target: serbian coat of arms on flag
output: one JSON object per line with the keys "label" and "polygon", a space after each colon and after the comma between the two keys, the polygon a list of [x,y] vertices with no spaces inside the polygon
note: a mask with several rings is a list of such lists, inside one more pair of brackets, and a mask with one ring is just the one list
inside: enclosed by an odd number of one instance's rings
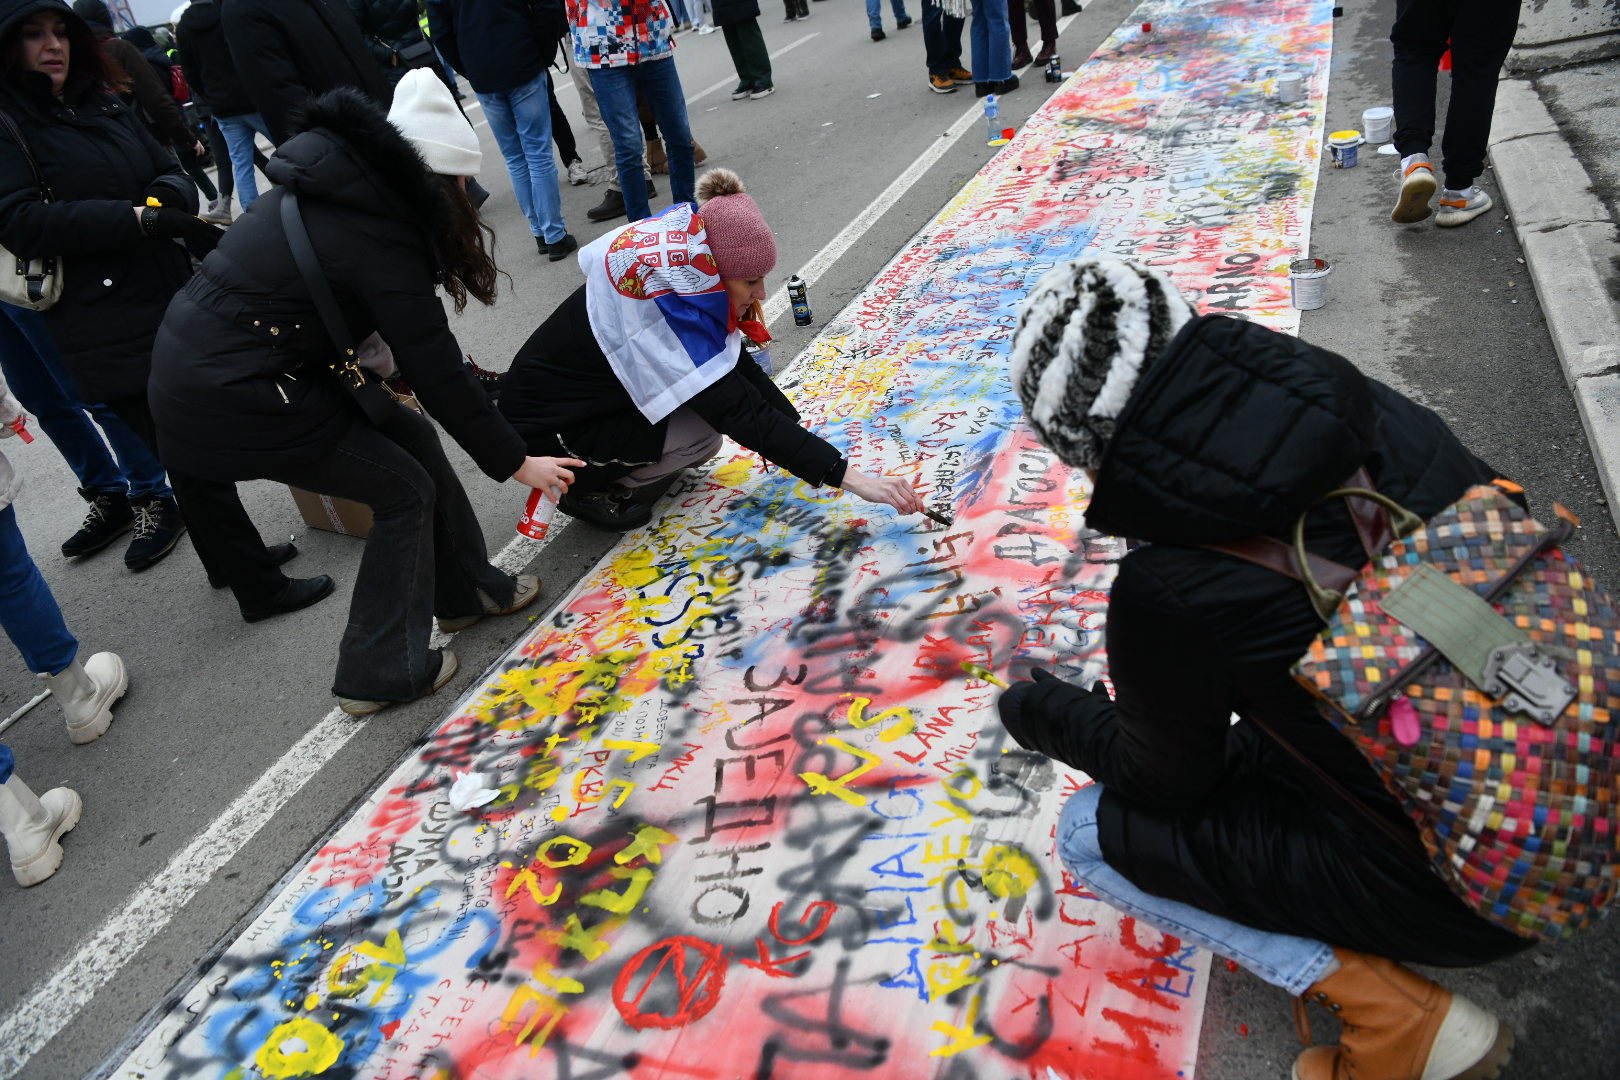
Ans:
{"label": "serbian coat of arms on flag", "polygon": [[741,349],[741,332],[731,328],[729,300],[708,244],[703,220],[691,203],[678,203],[657,215],[614,230],[581,249],[578,258],[586,279],[587,309],[593,334],[620,380],[647,421],[657,423],[733,369]]}

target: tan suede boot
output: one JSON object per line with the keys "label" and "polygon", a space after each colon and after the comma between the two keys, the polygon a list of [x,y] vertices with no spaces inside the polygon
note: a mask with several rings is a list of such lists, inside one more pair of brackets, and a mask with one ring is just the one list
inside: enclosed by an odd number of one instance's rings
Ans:
{"label": "tan suede boot", "polygon": [[1343,1024],[1338,1047],[1314,1046],[1300,1054],[1292,1070],[1293,1080],[1495,1080],[1510,1054],[1513,1041],[1511,1030],[1466,998],[1457,995],[1392,960],[1334,948],[1341,968],[1310,987],[1300,1001],[1318,1004],[1333,1013]]}
{"label": "tan suede boot", "polygon": [[667,156],[663,143],[661,139],[652,139],[647,141],[646,146],[648,164],[651,172],[655,174],[667,174],[669,170]]}

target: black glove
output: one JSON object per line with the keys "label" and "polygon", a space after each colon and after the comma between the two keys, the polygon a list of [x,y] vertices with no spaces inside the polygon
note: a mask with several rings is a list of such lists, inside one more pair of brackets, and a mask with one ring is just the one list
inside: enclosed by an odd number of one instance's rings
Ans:
{"label": "black glove", "polygon": [[1035,667],[1031,669],[1031,677],[1032,681],[1037,682],[1057,678],[1052,673],[1043,668]]}
{"label": "black glove", "polygon": [[183,240],[189,252],[199,260],[215,249],[224,234],[223,230],[184,211],[167,207],[154,208],[148,207],[142,211],[140,223],[143,232],[148,236],[160,238],[178,238]]}

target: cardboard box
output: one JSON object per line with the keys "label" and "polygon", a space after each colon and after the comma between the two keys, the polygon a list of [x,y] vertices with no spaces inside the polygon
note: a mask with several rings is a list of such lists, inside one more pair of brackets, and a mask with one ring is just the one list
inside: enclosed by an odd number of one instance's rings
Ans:
{"label": "cardboard box", "polygon": [[345,499],[315,493],[289,486],[289,490],[306,524],[315,529],[363,538],[369,535],[373,519],[371,508],[364,504]]}

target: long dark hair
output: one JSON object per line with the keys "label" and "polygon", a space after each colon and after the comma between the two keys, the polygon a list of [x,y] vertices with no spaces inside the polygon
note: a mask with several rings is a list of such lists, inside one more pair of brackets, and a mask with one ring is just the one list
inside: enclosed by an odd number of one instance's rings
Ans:
{"label": "long dark hair", "polygon": [[469,294],[488,307],[497,300],[499,271],[490,252],[496,239],[493,229],[483,221],[457,177],[440,175],[435,177],[440,185],[449,211],[447,223],[436,239],[445,274],[443,286],[452,299],[457,315],[464,310]]}
{"label": "long dark hair", "polygon": [[97,88],[106,90],[112,87],[112,74],[94,35],[85,21],[65,5],[57,3],[42,3],[13,17],[0,41],[0,72],[6,81],[17,86],[25,86],[25,76],[33,74],[22,67],[21,29],[24,23],[40,12],[60,16],[66,25],[69,44],[68,72],[70,78],[75,75],[89,76]]}

